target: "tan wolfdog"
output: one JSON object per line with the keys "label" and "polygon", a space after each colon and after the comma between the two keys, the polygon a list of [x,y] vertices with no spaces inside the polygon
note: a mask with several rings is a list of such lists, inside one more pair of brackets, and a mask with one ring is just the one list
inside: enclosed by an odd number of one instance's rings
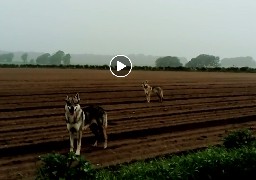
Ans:
{"label": "tan wolfdog", "polygon": [[163,102],[163,89],[161,87],[157,86],[156,87],[152,86],[152,87],[149,85],[147,80],[143,82],[142,81],[142,86],[144,90],[146,97],[146,99],[148,103],[150,102],[150,98],[152,94],[156,94],[158,97],[160,102]]}

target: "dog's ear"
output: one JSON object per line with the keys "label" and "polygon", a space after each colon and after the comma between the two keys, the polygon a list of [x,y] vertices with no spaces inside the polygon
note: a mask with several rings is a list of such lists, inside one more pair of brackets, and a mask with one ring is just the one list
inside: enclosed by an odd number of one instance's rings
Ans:
{"label": "dog's ear", "polygon": [[65,101],[68,102],[69,98],[67,94]]}
{"label": "dog's ear", "polygon": [[148,81],[148,80],[146,80],[145,82],[147,85]]}
{"label": "dog's ear", "polygon": [[75,97],[79,103],[80,100],[79,93],[77,93]]}

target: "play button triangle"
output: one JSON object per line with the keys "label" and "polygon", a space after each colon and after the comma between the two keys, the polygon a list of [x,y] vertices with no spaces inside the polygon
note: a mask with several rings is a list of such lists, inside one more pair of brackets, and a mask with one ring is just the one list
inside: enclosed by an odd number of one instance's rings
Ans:
{"label": "play button triangle", "polygon": [[117,61],[117,71],[119,71],[126,67],[127,66],[119,61]]}

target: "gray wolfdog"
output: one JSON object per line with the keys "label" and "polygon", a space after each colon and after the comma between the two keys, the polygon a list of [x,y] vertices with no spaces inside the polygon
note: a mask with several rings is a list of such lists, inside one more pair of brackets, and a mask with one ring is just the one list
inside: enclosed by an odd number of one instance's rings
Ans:
{"label": "gray wolfdog", "polygon": [[158,97],[160,102],[163,102],[163,89],[161,87],[157,86],[156,87],[152,86],[152,87],[149,85],[147,80],[143,82],[142,81],[142,86],[144,90],[146,97],[146,99],[148,103],[150,102],[150,98],[152,94],[156,94]]}
{"label": "gray wolfdog", "polygon": [[69,132],[70,138],[70,151],[73,151],[74,147],[74,137],[76,133],[77,135],[77,146],[76,155],[80,155],[81,145],[82,133],[83,129],[85,131],[89,126],[91,130],[94,133],[96,140],[93,146],[97,146],[97,143],[99,139],[99,136],[100,132],[103,132],[104,138],[104,149],[107,148],[107,115],[106,111],[102,108],[98,106],[89,106],[85,108],[82,109],[79,103],[80,102],[80,98],[78,93],[73,97],[66,97],[65,114],[67,128]]}

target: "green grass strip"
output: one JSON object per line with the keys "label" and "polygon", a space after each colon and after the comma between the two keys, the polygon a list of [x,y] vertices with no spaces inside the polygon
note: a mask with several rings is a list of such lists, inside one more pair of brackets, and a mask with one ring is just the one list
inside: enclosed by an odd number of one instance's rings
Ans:
{"label": "green grass strip", "polygon": [[213,180],[214,179],[256,179],[256,148],[255,144],[251,146],[246,146],[236,149],[231,149],[229,150],[223,147],[212,147],[205,150],[190,154],[181,156],[173,156],[169,158],[163,158],[152,160],[148,162],[137,162],[129,165],[125,165],[121,166],[118,170],[114,171],[106,169],[101,170],[97,171],[96,175],[96,179],[102,179],[106,180],[113,179],[119,179],[126,180],[131,179],[135,180],[156,179],[169,179],[178,180],[180,179],[185,180],[200,179],[204,180],[209,179]]}

